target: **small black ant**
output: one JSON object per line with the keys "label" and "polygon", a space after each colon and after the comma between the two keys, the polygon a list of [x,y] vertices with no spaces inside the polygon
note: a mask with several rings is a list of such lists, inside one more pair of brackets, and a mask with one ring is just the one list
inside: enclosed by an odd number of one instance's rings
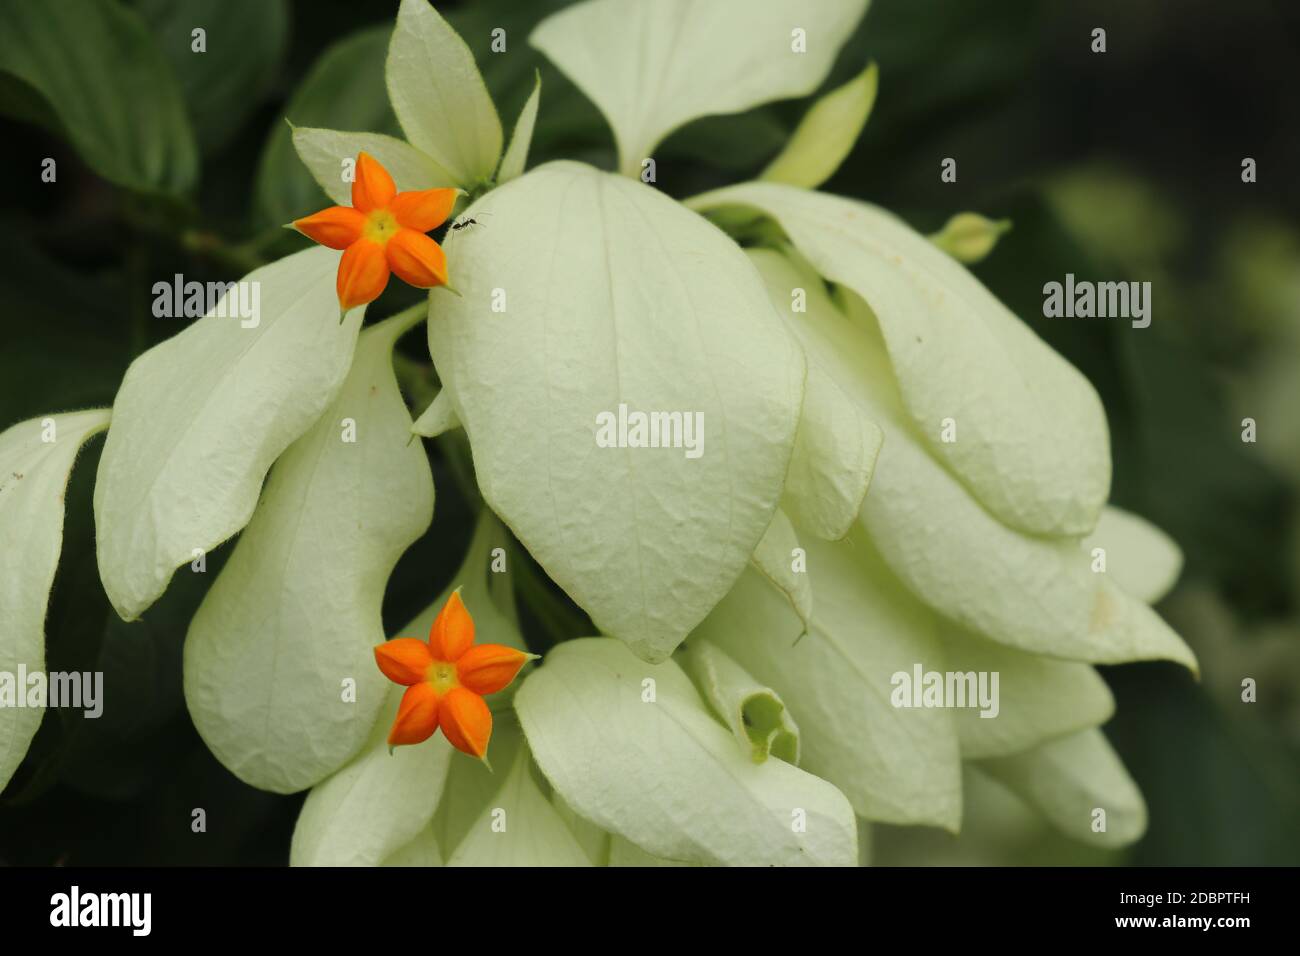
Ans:
{"label": "small black ant", "polygon": [[479,224],[477,219],[470,217],[466,217],[452,223],[450,227],[451,231],[459,231]]}

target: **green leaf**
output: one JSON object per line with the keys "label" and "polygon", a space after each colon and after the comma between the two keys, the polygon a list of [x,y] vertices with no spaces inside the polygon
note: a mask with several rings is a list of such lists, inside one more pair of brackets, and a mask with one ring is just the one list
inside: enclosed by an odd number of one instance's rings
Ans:
{"label": "green leaf", "polygon": [[782,510],[778,509],[771,524],[756,548],[751,560],[752,566],[759,570],[777,588],[784,593],[806,628],[811,620],[813,607],[812,592],[808,574],[804,571],[795,571],[796,552],[801,551],[795,530],[789,519]]}
{"label": "green leaf", "polygon": [[795,311],[797,304],[814,311],[834,309],[821,278],[796,261],[794,256],[763,248],[747,250],[763,278],[774,308],[803,342],[808,371],[801,415],[784,493],[783,506],[800,525],[826,541],[845,538],[861,510],[883,441],[883,433],[853,398],[851,388],[841,387],[834,377],[838,366],[822,356],[818,342],[808,339]]}
{"label": "green leaf", "polygon": [[481,813],[447,861],[447,866],[468,866],[553,867],[590,866],[591,862],[559,814],[539,788],[531,770],[532,759],[526,746],[519,746],[502,787],[492,799],[484,804]]}
{"label": "green leaf", "polygon": [[244,526],[252,515],[265,474],[277,456],[314,423],[333,399],[349,367],[364,309],[356,309],[340,324],[334,280],[340,253],[315,247],[258,269],[244,278],[246,296],[258,295],[257,321],[218,314],[230,310],[225,300],[199,321],[139,357],[129,368],[114,404],[114,425],[101,457],[94,497],[100,574],[107,592],[122,619],[133,620],[164,591],[176,567],[193,560],[195,549],[210,551]]}
{"label": "green leaf", "polygon": [[731,729],[743,751],[754,763],[763,763],[770,755],[794,765],[799,763],[799,730],[779,694],[758,682],[730,657],[714,645],[701,641],[692,643],[682,654],[680,664],[692,678],[697,688],[719,718]]}
{"label": "green leaf", "polygon": [[957,739],[949,710],[894,707],[892,676],[900,671],[910,674],[917,662],[929,670],[944,669],[934,615],[913,599],[885,569],[859,530],[844,542],[807,541],[808,563],[815,599],[813,620],[806,636],[796,642],[802,626],[780,593],[757,573],[748,572],[689,639],[710,641],[730,654],[755,679],[773,688],[800,721],[801,767],[839,787],[860,817],[884,822],[937,825],[956,831],[961,817],[960,765]]}
{"label": "green leaf", "polygon": [[198,171],[195,144],[176,79],[138,14],[124,5],[106,0],[69,0],[53,4],[37,4],[20,0],[0,0],[0,77],[11,80],[0,88],[0,112],[42,125],[68,140],[91,168],[110,182],[133,190],[181,194],[193,187]]}
{"label": "green leaf", "polygon": [[869,117],[876,98],[878,85],[878,67],[873,63],[854,79],[819,98],[804,116],[783,150],[760,174],[759,180],[783,183],[814,190],[831,177],[851,151]]}
{"label": "green leaf", "polygon": [[[285,107],[284,117],[298,126],[394,133],[400,132],[387,98],[382,67],[392,29],[385,25],[356,33],[330,46],[315,62]],[[294,151],[291,126],[277,117],[268,137],[259,162],[255,186],[255,216],[262,226],[281,225],[321,209],[323,204],[319,188]],[[337,166],[327,172],[331,183],[338,177]]]}
{"label": "green leaf", "polygon": [[109,411],[101,409],[50,416],[18,423],[0,433],[0,536],[6,544],[0,550],[0,791],[5,787],[24,757],[44,714],[44,706],[25,706],[29,686],[19,682],[19,667],[31,674],[45,671],[45,620],[48,600],[63,543],[64,495],[75,459],[85,440],[109,426]]}
{"label": "green leaf", "polygon": [[[980,762],[979,766],[1034,806],[1062,833],[1081,842],[1112,848],[1127,846],[1140,838],[1146,829],[1147,811],[1142,795],[1100,730],[1090,729],[1043,745],[1020,755]],[[1097,809],[1105,811],[1105,830],[1099,833],[1093,829]]]}
{"label": "green leaf", "polygon": [[130,344],[120,330],[124,286],[92,274],[84,267],[57,262],[18,228],[9,228],[0,240],[0,308],[7,314],[24,317],[23,334],[8,336],[0,353],[0,428],[38,414],[46,409],[109,406],[131,359]]}
{"label": "green leaf", "polygon": [[[420,190],[452,186],[455,178],[432,159],[400,139],[377,133],[342,132],[329,129],[299,127],[293,130],[292,141],[299,157],[324,192],[337,204],[351,206],[351,178],[345,179],[345,174],[351,176],[358,153],[365,151],[379,161],[392,176],[399,191]],[[345,166],[344,160],[352,161]]]}
{"label": "green leaf", "polygon": [[491,178],[500,160],[503,138],[499,117],[469,47],[426,0],[402,0],[386,60],[386,79],[390,101],[408,140],[450,173],[455,183],[468,189]]}
{"label": "green leaf", "polygon": [[1019,651],[980,638],[968,632],[949,626],[940,631],[948,672],[998,674],[994,708],[989,708],[987,718],[979,707],[960,707],[952,710],[963,760],[1000,757],[1023,752],[1044,742],[1105,723],[1114,713],[1114,700],[1106,684],[1091,666],[1075,662],[1061,661]]}
{"label": "green leaf", "polygon": [[[198,143],[206,153],[224,145],[257,107],[275,79],[288,47],[288,8],[286,0],[137,0],[137,8],[157,38],[158,45],[179,79],[179,84]],[[192,31],[199,27],[205,31],[205,51],[194,51]]]}
{"label": "green leaf", "polygon": [[[548,653],[544,665],[528,677],[515,700],[526,738],[543,773],[577,814],[657,855],[674,860],[729,865],[852,865],[857,853],[855,819],[846,799],[831,785],[780,760],[756,764],[737,748],[733,737],[709,713],[689,679],[673,661],[653,666],[637,659],[617,641],[592,637],[563,643]],[[653,686],[654,700],[644,699]]]}
{"label": "green leaf", "polygon": [[1094,548],[1104,548],[1107,572],[1124,591],[1147,604],[1156,604],[1172,589],[1182,568],[1182,554],[1177,544],[1165,533],[1142,517],[1109,505],[1103,510],[1097,529],[1083,541],[1083,550],[1091,557]]}
{"label": "green leaf", "polygon": [[336,398],[317,423],[282,455],[270,474],[257,509],[218,578],[195,615],[186,638],[184,668],[186,700],[196,727],[215,756],[242,780],[261,789],[286,793],[308,788],[341,767],[366,742],[389,683],[374,664],[373,649],[385,640],[380,610],[387,581],[400,555],[429,527],[434,507],[434,485],[424,448],[408,442],[411,420],[392,369],[392,351],[397,338],[423,316],[419,309],[372,326],[360,336],[352,366]]}
{"label": "green leaf", "polygon": [[497,184],[502,184],[522,174],[525,168],[538,112],[541,86],[541,78],[538,72],[533,90],[521,111],[507,149],[503,157],[497,176]]}
{"label": "green leaf", "polygon": [[[768,101],[808,95],[825,79],[840,48],[865,12],[868,0],[823,0],[816,4],[791,5],[783,0],[662,0],[653,4],[629,0],[588,0],[549,17],[529,37],[603,112],[614,132],[622,172],[633,176],[667,134],[700,116],[741,112]],[[797,31],[803,31],[804,49],[800,52]]]}
{"label": "green leaf", "polygon": [[[754,183],[725,188],[691,200],[690,207],[703,211],[739,206],[772,216],[821,275],[863,297],[883,338],[910,421],[930,452],[945,462],[991,512],[1008,525],[1032,534],[1079,535],[1092,531],[1109,490],[1110,462],[1107,425],[1099,398],[1087,380],[1040,339],[960,265],[888,212],[864,203],[772,183]],[[949,421],[955,425],[955,440],[942,440]]]}
{"label": "green leaf", "polygon": [[[730,587],[772,521],[792,447],[804,370],[797,348],[772,311],[753,266],[727,237],[651,187],[566,161],[540,167],[485,196],[468,211],[485,225],[447,239],[449,272],[462,297],[439,295],[429,329],[431,354],[472,444],[478,481],[486,499],[558,584],[589,612],[601,631],[619,636],[647,660],[663,660]],[[681,425],[703,418],[693,452],[678,429],[678,447],[599,447],[601,423],[617,417],[621,403],[631,412],[681,413]],[[491,311],[505,294],[505,312]]]}
{"label": "green leaf", "polygon": [[448,774],[453,748],[441,734],[419,745],[389,749],[385,741],[404,689],[392,684],[381,718],[375,725],[370,742],[353,761],[312,790],[302,808],[292,838],[290,861],[291,866],[376,866],[410,850],[410,844],[430,827]]}

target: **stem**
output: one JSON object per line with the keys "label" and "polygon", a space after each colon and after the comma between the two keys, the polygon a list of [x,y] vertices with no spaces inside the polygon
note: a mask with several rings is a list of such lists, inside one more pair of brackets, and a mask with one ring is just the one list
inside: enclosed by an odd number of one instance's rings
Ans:
{"label": "stem", "polygon": [[[390,323],[397,327],[395,338],[399,338],[421,321],[427,317],[429,308],[427,301],[422,301],[382,321]],[[416,365],[422,364],[411,361]]]}
{"label": "stem", "polygon": [[254,244],[236,245],[228,243],[217,234],[191,229],[187,229],[180,233],[179,240],[182,248],[193,254],[209,258],[242,275],[249,273],[266,264],[266,259],[256,250],[260,247]]}

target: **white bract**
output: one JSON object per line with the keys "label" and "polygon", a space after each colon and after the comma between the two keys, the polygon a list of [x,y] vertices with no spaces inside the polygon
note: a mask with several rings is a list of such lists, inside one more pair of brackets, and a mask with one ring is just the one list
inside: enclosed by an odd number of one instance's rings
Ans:
{"label": "white bract", "polygon": [[468,46],[426,0],[402,0],[388,53],[386,75],[389,97],[398,120],[411,144],[434,159],[458,183],[467,187],[487,181],[495,171],[502,152],[503,136],[498,114]]}
{"label": "white bract", "polygon": [[[564,160],[525,171],[541,98],[537,81],[504,151],[502,123],[468,47],[426,0],[402,0],[386,61],[387,92],[408,141],[371,132],[295,129],[297,152],[334,202],[350,204],[349,164],[364,150],[388,169],[401,191],[460,186],[486,227],[444,234],[452,294],[429,296],[428,343],[441,388],[414,424],[393,375],[392,346],[425,309],[360,330],[361,310],[338,322],[335,251],[312,249],[254,271],[263,307],[252,327],[211,313],[133,363],[118,395],[95,489],[98,566],[120,616],[135,619],[163,592],[176,569],[245,530],[190,626],[185,657],[185,698],[198,730],[219,759],[246,782],[281,793],[311,788],[292,840],[294,865],[852,865],[867,857],[870,822],[960,828],[963,778],[996,777],[1068,834],[1106,848],[1131,844],[1146,826],[1143,799],[1100,731],[1115,703],[1092,664],[1166,658],[1196,669],[1193,653],[1148,605],[1170,589],[1182,564],[1177,545],[1140,518],[1107,506],[1111,472],[1107,423],[1094,388],[961,265],[990,251],[1000,224],[967,214],[931,241],[877,206],[814,192],[848,155],[875,102],[875,67],[819,98],[760,179],[678,203],[637,175],[663,138],[691,121],[817,90],[868,0],[585,0],[541,22],[530,39],[602,109],[618,147],[620,175]],[[494,773],[437,737],[391,754],[386,739],[401,693],[375,667],[385,586],[399,556],[430,525],[434,485],[417,435],[439,436],[451,474],[476,483],[485,503],[462,566],[439,599],[397,636],[421,638],[457,586],[483,640],[524,649],[514,586],[550,639],[574,637],[553,621],[577,615],[518,552],[507,528],[605,636],[563,640],[492,700]],[[106,411],[56,416],[58,442],[40,445],[36,421],[0,433],[0,670],[43,667],[43,616],[60,549],[63,489],[79,445],[109,421]],[[896,677],[921,671],[998,677],[979,705],[899,703]],[[0,784],[11,775],[38,726],[40,710],[0,709]]]}
{"label": "white bract", "polygon": [[[928,450],[951,468],[995,516],[1012,527],[1034,534],[1085,534],[1093,529],[1110,488],[1110,460],[1107,428],[1099,396],[1083,376],[1047,346],[958,263],[892,215],[871,205],[774,183],[753,183],[727,188],[690,200],[691,207],[703,211],[738,206],[772,217],[820,275],[860,295],[871,307],[912,426]],[[957,440],[941,440],[946,419],[952,421]]]}
{"label": "white bract", "polygon": [[271,473],[257,511],[191,623],[185,646],[186,700],[197,729],[220,760],[247,783],[275,792],[293,792],[313,785],[353,755],[365,741],[389,685],[374,665],[373,647],[385,640],[379,612],[386,582],[400,554],[426,530],[432,517],[435,490],[424,449],[409,442],[411,420],[392,370],[393,343],[419,318],[417,313],[390,319],[364,331],[343,388],[315,426],[286,451]]}
{"label": "white bract", "polygon": [[587,0],[544,20],[530,39],[597,104],[612,127],[623,173],[636,174],[665,136],[693,119],[709,115],[741,112],[769,101],[809,94],[825,79],[843,42],[866,11],[868,0],[822,0],[809,4],[793,4],[782,0],[658,0],[650,4],[636,0]]}
{"label": "white bract", "polygon": [[723,649],[755,678],[774,689],[789,708],[800,729],[801,767],[837,785],[861,817],[884,822],[923,823],[957,829],[961,809],[959,751],[951,714],[946,710],[903,710],[891,705],[891,674],[908,671],[919,661],[936,668],[941,660],[934,617],[879,570],[864,542],[826,543],[813,538],[806,542],[814,594],[814,613],[807,635],[798,640],[802,624],[777,589],[757,573],[748,572],[689,640],[705,640]]}
{"label": "white bract", "polygon": [[[516,707],[533,752],[548,780],[579,815],[659,856],[678,861],[744,865],[851,865],[857,860],[856,827],[853,812],[843,795],[830,784],[779,759],[755,763],[711,714],[688,678],[674,662],[646,665],[615,640],[591,638],[564,643],[549,654],[545,665],[529,677],[516,696]],[[653,700],[646,700],[646,680],[655,682]]]}
{"label": "white bract", "polygon": [[252,328],[239,318],[218,316],[219,308],[138,358],[129,368],[114,404],[114,423],[100,461],[94,495],[99,571],[108,595],[124,621],[135,619],[163,593],[176,568],[193,560],[197,551],[207,553],[242,528],[252,515],[266,473],[277,457],[318,419],[337,392],[348,370],[364,309],[353,310],[341,324],[333,280],[340,253],[316,247],[270,264],[242,279],[260,286],[260,317]]}
{"label": "white bract", "polygon": [[[430,351],[473,449],[476,474],[485,498],[560,586],[588,611],[601,629],[620,638],[647,660],[664,659],[729,589],[770,524],[782,491],[801,401],[804,367],[799,351],[768,303],[759,276],[739,248],[719,230],[649,186],[574,163],[560,162],[538,168],[483,197],[469,213],[490,218],[491,229],[451,236],[445,248],[462,297],[442,297],[429,327]],[[697,458],[682,447],[603,447],[596,441],[600,416],[620,409],[702,417],[704,446]]]}
{"label": "white bract", "polygon": [[808,110],[783,150],[760,174],[760,180],[784,183],[813,190],[830,178],[852,149],[867,121],[874,104],[878,87],[878,68],[872,64],[857,77],[821,98]]}
{"label": "white bract", "polygon": [[12,693],[25,697],[0,703],[0,789],[4,788],[22,759],[41,722],[45,707],[26,705],[27,685],[18,683],[19,673],[36,674],[44,671],[46,609],[63,542],[64,496],[75,459],[85,440],[109,426],[109,411],[102,409],[51,416],[17,423],[0,434],[0,593],[0,672],[13,680]]}

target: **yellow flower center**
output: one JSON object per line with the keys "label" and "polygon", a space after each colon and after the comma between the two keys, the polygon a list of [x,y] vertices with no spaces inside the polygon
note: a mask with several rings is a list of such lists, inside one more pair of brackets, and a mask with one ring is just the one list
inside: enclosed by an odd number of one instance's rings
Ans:
{"label": "yellow flower center", "polygon": [[434,660],[426,673],[426,679],[437,691],[441,696],[451,689],[459,685],[455,663]]}
{"label": "yellow flower center", "polygon": [[363,231],[366,238],[383,245],[400,229],[400,225],[392,213],[385,209],[375,209],[368,214]]}

